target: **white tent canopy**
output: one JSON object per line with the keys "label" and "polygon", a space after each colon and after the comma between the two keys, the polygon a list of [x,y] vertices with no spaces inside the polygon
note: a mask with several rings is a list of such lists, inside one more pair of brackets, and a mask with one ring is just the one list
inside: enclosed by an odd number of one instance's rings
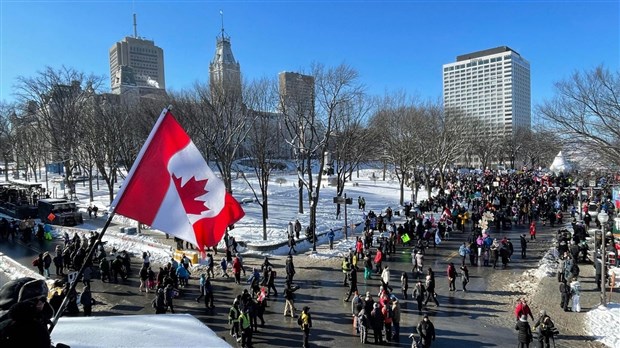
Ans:
{"label": "white tent canopy", "polygon": [[572,167],[568,161],[566,161],[562,153],[562,151],[560,151],[556,156],[553,161],[550,167],[551,171],[556,174],[571,171]]}

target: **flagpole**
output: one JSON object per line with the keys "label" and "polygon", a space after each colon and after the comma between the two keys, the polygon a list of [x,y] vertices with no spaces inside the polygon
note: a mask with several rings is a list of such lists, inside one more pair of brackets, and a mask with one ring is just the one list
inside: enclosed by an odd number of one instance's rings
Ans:
{"label": "flagpole", "polygon": [[90,264],[95,251],[98,245],[100,244],[105,233],[111,223],[113,216],[114,218],[115,213],[113,210],[109,215],[107,220],[102,230],[99,234],[97,240],[89,247],[89,251],[85,259],[83,264],[74,280],[70,285],[69,290],[54,317],[52,320],[49,330],[50,335],[58,321],[64,312],[68,303],[70,294],[74,291],[77,285],[79,279],[83,274],[85,267]]}
{"label": "flagpole", "polygon": [[[117,197],[111,204],[112,209],[104,226],[98,236],[97,240],[92,244],[83,264],[74,280],[71,284],[68,292],[63,300],[59,309],[52,320],[48,331],[51,334],[59,319],[64,312],[68,304],[69,296],[75,289],[77,285],[77,281],[83,274],[85,268],[91,261],[97,246],[101,243],[102,239],[110,224],[115,214],[115,209],[120,203],[124,196],[124,190],[133,178],[133,173],[135,170],[135,166],[132,167],[126,178],[127,182],[123,184],[120,191],[118,192]],[[172,106],[171,105],[166,108],[164,108],[153,129],[153,130],[147,139],[147,143],[149,143],[159,125]],[[139,163],[144,153],[146,147],[143,147],[137,157],[134,163]]]}

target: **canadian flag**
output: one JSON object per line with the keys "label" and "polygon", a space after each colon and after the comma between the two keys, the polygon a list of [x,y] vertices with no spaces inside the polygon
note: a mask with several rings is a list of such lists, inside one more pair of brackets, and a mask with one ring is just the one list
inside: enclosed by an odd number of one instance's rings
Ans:
{"label": "canadian flag", "polygon": [[241,219],[245,214],[238,202],[225,189],[225,185],[211,170],[191,139],[168,110],[164,109],[132,167],[124,183],[112,204],[114,212],[131,218],[157,229],[197,245],[200,250],[217,245],[225,233],[227,227]]}

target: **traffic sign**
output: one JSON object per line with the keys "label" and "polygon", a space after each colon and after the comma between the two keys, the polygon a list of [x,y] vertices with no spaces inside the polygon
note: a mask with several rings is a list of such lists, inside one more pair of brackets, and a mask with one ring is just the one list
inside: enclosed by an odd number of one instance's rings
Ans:
{"label": "traffic sign", "polygon": [[347,198],[339,196],[333,198],[333,203],[338,204],[348,204],[348,205],[352,204],[352,198]]}

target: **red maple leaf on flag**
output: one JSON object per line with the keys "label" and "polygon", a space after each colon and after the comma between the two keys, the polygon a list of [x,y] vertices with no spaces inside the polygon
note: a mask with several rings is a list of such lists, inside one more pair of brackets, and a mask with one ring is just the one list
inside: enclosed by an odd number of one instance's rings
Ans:
{"label": "red maple leaf on flag", "polygon": [[183,185],[182,184],[182,178],[177,178],[173,173],[172,177],[177,191],[187,214],[192,214],[199,215],[204,211],[209,210],[209,208],[205,206],[203,200],[198,200],[197,198],[207,193],[205,189],[208,179],[200,180],[195,180],[194,176]]}

